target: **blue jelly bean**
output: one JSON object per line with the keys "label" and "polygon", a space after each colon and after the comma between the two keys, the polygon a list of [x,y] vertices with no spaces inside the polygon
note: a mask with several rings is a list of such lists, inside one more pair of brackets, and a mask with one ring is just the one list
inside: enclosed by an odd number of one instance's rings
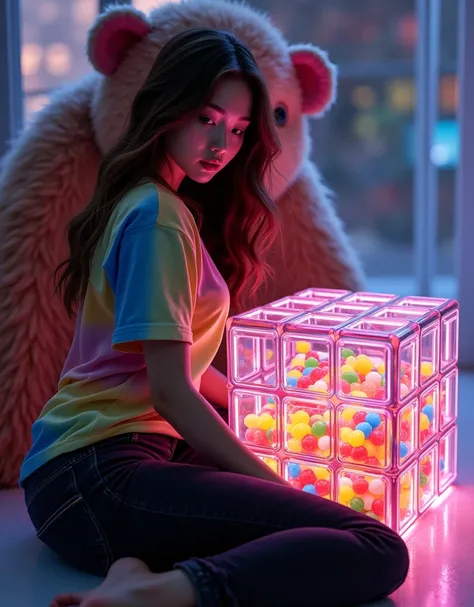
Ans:
{"label": "blue jelly bean", "polygon": [[401,442],[400,445],[400,458],[405,458],[408,454],[409,450],[407,445],[403,442]]}
{"label": "blue jelly bean", "polygon": [[309,376],[314,369],[313,367],[307,367],[302,371],[303,376]]}
{"label": "blue jelly bean", "polygon": [[366,439],[368,439],[371,434],[373,430],[373,428],[371,424],[367,422],[362,422],[357,425],[355,429],[358,430],[362,431]]}
{"label": "blue jelly bean", "polygon": [[272,397],[267,397],[266,400],[267,404],[275,404],[275,399]]}
{"label": "blue jelly bean", "polygon": [[317,492],[315,486],[311,484],[308,484],[303,487],[302,491],[316,495],[317,495]]}
{"label": "blue jelly bean", "polygon": [[288,466],[288,473],[289,477],[294,479],[298,477],[301,473],[301,467],[299,464],[295,463],[290,463]]}
{"label": "blue jelly bean", "polygon": [[286,380],[287,385],[291,387],[296,387],[297,385],[297,378],[291,377],[287,377]]}
{"label": "blue jelly bean", "polygon": [[371,424],[369,425],[373,428],[371,429],[376,429],[381,423],[381,417],[378,413],[374,412],[369,412],[366,417],[366,423]]}
{"label": "blue jelly bean", "polygon": [[423,407],[422,411],[428,418],[431,424],[433,422],[434,412],[434,410],[433,405],[429,404],[427,404]]}
{"label": "blue jelly bean", "polygon": [[445,468],[445,463],[443,458],[440,458],[440,468],[441,472],[444,472]]}

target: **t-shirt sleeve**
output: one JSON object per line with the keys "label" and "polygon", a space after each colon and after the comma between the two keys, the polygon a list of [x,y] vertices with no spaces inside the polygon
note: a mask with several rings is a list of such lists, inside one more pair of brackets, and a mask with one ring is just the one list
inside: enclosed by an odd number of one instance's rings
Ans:
{"label": "t-shirt sleeve", "polygon": [[169,340],[193,343],[192,320],[196,298],[197,286],[197,270],[195,246],[185,234],[178,230],[157,225],[145,227],[129,231],[125,230],[114,244],[104,265],[105,270],[114,295],[115,327],[112,338],[113,349],[130,352],[141,351],[143,340]]}

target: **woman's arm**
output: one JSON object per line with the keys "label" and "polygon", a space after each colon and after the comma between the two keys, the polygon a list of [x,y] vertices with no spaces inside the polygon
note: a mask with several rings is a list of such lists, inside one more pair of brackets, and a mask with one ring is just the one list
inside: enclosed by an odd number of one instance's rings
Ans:
{"label": "woman's arm", "polygon": [[155,408],[195,450],[208,456],[224,469],[230,471],[290,486],[255,455],[240,441],[206,400],[193,386],[189,371],[190,363],[189,344],[182,342],[160,341],[144,341],[143,347],[151,389],[152,398]]}
{"label": "woman's arm", "polygon": [[210,366],[203,375],[201,379],[201,387],[200,391],[202,395],[208,401],[223,408],[228,408],[228,394],[227,379],[225,375],[224,375],[214,367]]}

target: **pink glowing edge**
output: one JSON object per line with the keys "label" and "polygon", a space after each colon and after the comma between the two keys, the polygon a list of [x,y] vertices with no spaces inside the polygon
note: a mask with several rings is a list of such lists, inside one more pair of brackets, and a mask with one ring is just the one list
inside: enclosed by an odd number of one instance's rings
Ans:
{"label": "pink glowing edge", "polygon": [[229,319],[227,329],[230,426],[235,434],[256,454],[279,474],[299,489],[340,503],[378,519],[404,536],[423,513],[439,504],[455,481],[457,473],[457,442],[459,305],[456,300],[324,289],[308,289]]}

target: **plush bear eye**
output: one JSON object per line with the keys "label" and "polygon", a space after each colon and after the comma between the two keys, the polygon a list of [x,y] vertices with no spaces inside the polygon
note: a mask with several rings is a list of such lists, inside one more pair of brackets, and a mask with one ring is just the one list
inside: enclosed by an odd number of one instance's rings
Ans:
{"label": "plush bear eye", "polygon": [[274,111],[275,116],[276,124],[281,127],[285,125],[287,121],[287,111],[285,107],[281,106],[277,106]]}

